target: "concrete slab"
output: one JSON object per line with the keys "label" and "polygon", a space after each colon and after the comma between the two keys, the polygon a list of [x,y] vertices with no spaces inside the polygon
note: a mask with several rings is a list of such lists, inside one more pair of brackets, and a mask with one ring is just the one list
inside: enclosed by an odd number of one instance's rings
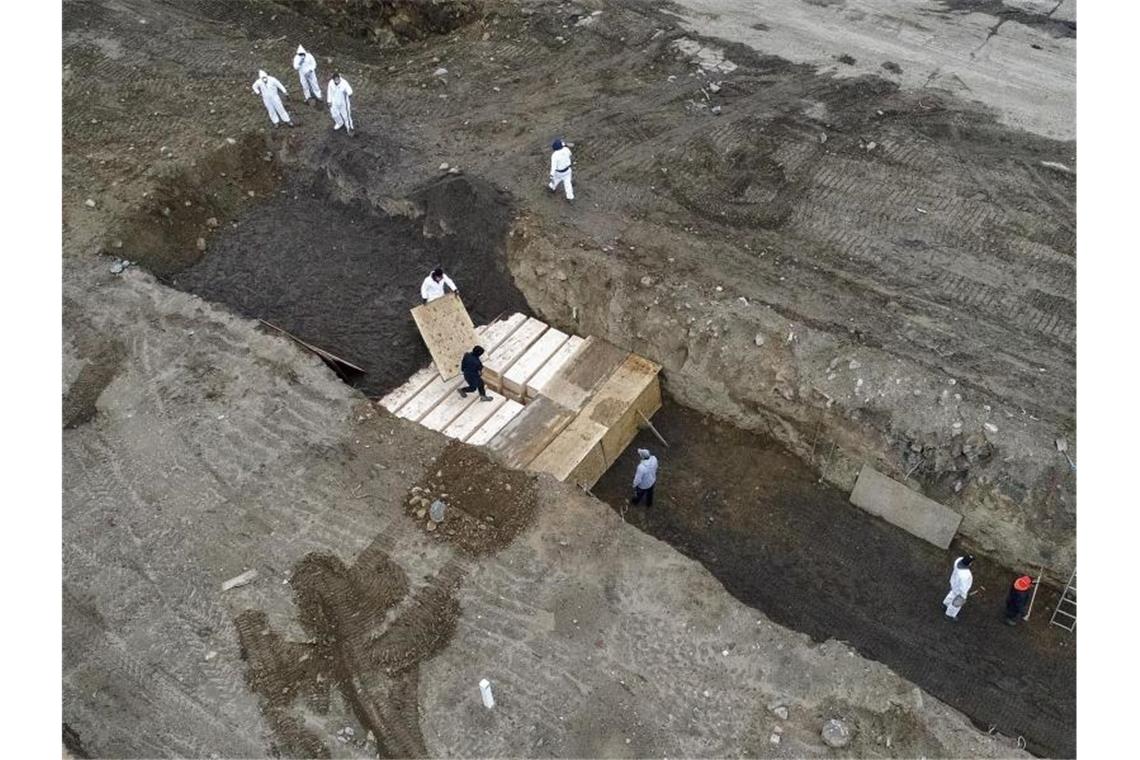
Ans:
{"label": "concrete slab", "polygon": [[569,337],[565,332],[549,327],[503,375],[502,384],[503,392],[520,401],[526,398],[526,386],[531,377],[565,344]]}
{"label": "concrete slab", "polygon": [[962,520],[962,515],[908,488],[904,485],[880,473],[868,465],[864,465],[849,499],[857,506],[943,549],[948,548]]}
{"label": "concrete slab", "polygon": [[485,445],[501,432],[503,428],[522,412],[525,407],[521,404],[515,401],[507,399],[476,431],[469,436],[466,442],[472,445]]}
{"label": "concrete slab", "polygon": [[446,380],[458,375],[461,357],[475,345],[477,334],[466,309],[458,295],[449,293],[442,297],[412,309],[411,314],[442,378]]}
{"label": "concrete slab", "polygon": [[538,397],[554,375],[558,372],[585,341],[582,337],[574,335],[569,338],[527,382],[526,393],[527,399],[534,399]]}
{"label": "concrete slab", "polygon": [[548,328],[547,324],[534,318],[529,318],[493,351],[488,352],[488,357],[484,359],[483,379],[489,387],[501,390],[502,384],[502,376],[542,335]]}
{"label": "concrete slab", "polygon": [[525,469],[575,417],[575,413],[562,407],[544,396],[529,404],[489,442],[488,448],[497,453],[505,465],[516,469]]}
{"label": "concrete slab", "polygon": [[580,411],[589,399],[596,388],[607,379],[626,358],[629,352],[594,336],[589,336],[579,349],[554,377],[545,385],[543,395],[560,405],[575,412]]}

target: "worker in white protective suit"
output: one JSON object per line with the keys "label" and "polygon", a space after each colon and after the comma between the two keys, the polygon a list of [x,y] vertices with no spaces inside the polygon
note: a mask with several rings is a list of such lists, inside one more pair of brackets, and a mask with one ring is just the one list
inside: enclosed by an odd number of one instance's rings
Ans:
{"label": "worker in white protective suit", "polygon": [[334,123],[334,130],[339,130],[342,126],[346,127],[347,133],[351,135],[354,128],[352,118],[350,97],[353,93],[351,86],[339,73],[335,73],[327,86],[327,100]]}
{"label": "worker in white protective suit", "polygon": [[445,294],[445,286],[450,288],[452,292],[459,293],[455,284],[442,268],[437,267],[426,277],[421,286],[421,297],[424,302],[427,303],[441,297]]}
{"label": "worker in white protective suit", "polygon": [[268,75],[264,70],[260,70],[252,88],[253,92],[261,96],[272,123],[276,126],[282,121],[291,127],[294,126],[281,101],[280,93],[288,94],[286,88],[274,77]]}
{"label": "worker in white protective suit", "polygon": [[942,603],[945,608],[945,615],[955,621],[961,608],[966,602],[972,583],[972,572],[969,568],[975,558],[971,555],[967,554],[956,559],[949,579],[950,589]]}
{"label": "worker in white protective suit", "polygon": [[298,73],[305,102],[307,103],[311,97],[319,101],[323,100],[316,73],[317,62],[315,57],[299,45],[293,60],[293,67]]}
{"label": "worker in white protective suit", "polygon": [[559,183],[563,183],[567,200],[573,202],[574,198],[572,183],[572,160],[570,148],[566,147],[561,139],[556,139],[552,145],[549,189],[551,193],[556,192]]}

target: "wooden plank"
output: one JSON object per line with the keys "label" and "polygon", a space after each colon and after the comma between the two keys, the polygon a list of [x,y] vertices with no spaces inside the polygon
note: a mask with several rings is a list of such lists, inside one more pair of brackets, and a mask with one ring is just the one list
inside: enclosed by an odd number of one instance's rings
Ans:
{"label": "wooden plank", "polygon": [[526,386],[529,380],[569,338],[567,334],[554,328],[549,328],[542,335],[502,376],[502,391],[520,400],[526,398]]}
{"label": "wooden plank", "polygon": [[488,386],[500,390],[502,386],[502,376],[526,351],[530,346],[538,340],[548,327],[545,323],[532,317],[516,330],[493,351],[488,352],[489,356],[484,361],[483,379]]}
{"label": "wooden plank", "polygon": [[263,319],[257,321],[281,333],[303,347],[323,358],[329,361],[342,365],[362,374],[367,374],[366,370],[326,350],[309,343],[301,339],[282,328]]}
{"label": "wooden plank", "polygon": [[390,412],[396,413],[412,398],[422,390],[433,380],[438,378],[438,373],[433,364],[418,371],[402,385],[389,393],[380,400],[380,404]]}
{"label": "wooden plank", "polygon": [[611,464],[636,435],[643,414],[647,420],[660,406],[659,365],[643,357],[631,353],[597,388],[580,413],[607,429],[602,451]]}
{"label": "wooden plank", "polygon": [[496,394],[491,402],[476,402],[471,404],[454,420],[443,430],[444,434],[461,441],[465,441],[491,417],[506,402],[506,398],[500,394]]}
{"label": "wooden plank", "polygon": [[522,404],[508,399],[477,430],[468,437],[466,442],[472,445],[485,445],[493,439],[499,432],[522,412],[525,408]]}
{"label": "wooden plank", "polygon": [[868,465],[864,465],[849,499],[857,506],[943,549],[948,548],[963,518],[960,514],[910,489],[904,485],[878,472]]}
{"label": "wooden plank", "polygon": [[573,356],[551,379],[544,388],[542,395],[575,412],[580,411],[593,394],[595,389],[608,378],[619,365],[629,356],[629,352],[594,336],[590,336]]}
{"label": "wooden plank", "polygon": [[412,316],[430,353],[442,379],[446,380],[458,375],[461,357],[477,343],[477,334],[465,307],[457,294],[449,293],[442,297],[415,307],[411,310]]}
{"label": "wooden plank", "polygon": [[529,404],[489,442],[488,447],[497,453],[506,466],[516,469],[524,469],[574,418],[575,414],[544,397]]}
{"label": "wooden plank", "polygon": [[661,406],[660,384],[658,378],[654,377],[653,381],[645,387],[638,399],[631,403],[628,413],[624,415],[608,429],[606,437],[603,442],[603,449],[609,465],[613,464],[637,435],[643,420],[648,420]]}
{"label": "wooden plank", "polygon": [[[483,406],[489,406],[489,402],[477,401],[478,397],[477,393],[468,394],[466,398],[459,395],[458,388],[447,396],[420,420],[420,424],[430,429],[441,432],[446,428],[470,406],[475,402]],[[459,387],[463,388],[466,381],[462,381]]]}
{"label": "wooden plank", "polygon": [[462,386],[463,380],[461,376],[448,380],[444,380],[437,374],[430,383],[410,400],[397,412],[397,416],[414,421],[419,422],[450,394],[454,394],[458,388]]}
{"label": "wooden plank", "polygon": [[585,341],[582,337],[573,334],[527,382],[526,393],[527,400],[534,399],[541,395],[543,390],[552,377],[558,372]]}
{"label": "wooden plank", "polygon": [[580,413],[569,425],[556,436],[530,464],[528,469],[537,472],[546,472],[565,482],[571,482],[586,488],[592,487],[607,469],[606,459],[602,450],[602,441],[608,429]]}

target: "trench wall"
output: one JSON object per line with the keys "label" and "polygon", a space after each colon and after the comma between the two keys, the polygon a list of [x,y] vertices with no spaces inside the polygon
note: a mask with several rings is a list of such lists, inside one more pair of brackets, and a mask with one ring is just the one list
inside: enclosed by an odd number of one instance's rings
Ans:
{"label": "trench wall", "polygon": [[[981,421],[1000,400],[973,391],[963,403],[947,392],[947,379],[883,351],[852,343],[845,337],[790,320],[764,305],[717,298],[715,291],[702,301],[676,283],[658,282],[624,263],[619,253],[564,246],[547,236],[536,221],[524,218],[511,232],[508,262],[516,283],[537,315],[562,329],[599,335],[662,364],[664,388],[679,402],[747,429],[771,436],[818,470],[822,479],[849,492],[865,462],[964,515],[958,540],[1013,567],[1045,566],[1046,574],[1063,581],[1075,562],[1075,475],[1058,466],[1052,422],[1021,418],[995,436]],[[908,378],[893,396],[879,397],[861,393],[837,394],[827,379],[856,366],[885,386],[896,387],[892,379]]]}

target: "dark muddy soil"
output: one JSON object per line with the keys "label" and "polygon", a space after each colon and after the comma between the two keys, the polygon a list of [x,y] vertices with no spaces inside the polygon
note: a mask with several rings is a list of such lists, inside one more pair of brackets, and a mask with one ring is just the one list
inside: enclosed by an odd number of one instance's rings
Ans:
{"label": "dark muddy soil", "polygon": [[197,240],[210,241],[217,232],[262,198],[272,194],[282,178],[282,169],[274,155],[279,146],[260,134],[247,134],[231,144],[227,141],[190,167],[162,176],[155,188],[142,199],[105,243],[102,249],[107,253],[139,263],[160,278],[168,277],[195,264],[203,257]]}
{"label": "dark muddy soil", "polygon": [[[536,502],[533,476],[520,471],[507,470],[491,462],[481,449],[453,442],[442,452],[431,472],[410,493],[404,509],[427,531],[456,544],[469,553],[477,555],[504,549],[530,521]],[[437,526],[427,515],[430,505],[437,498],[447,505],[444,521]]]}
{"label": "dark muddy soil", "polygon": [[[981,559],[975,564],[975,591],[956,623],[945,618],[941,606],[955,550],[946,553],[852,506],[843,493],[819,484],[816,475],[772,441],[710,419],[667,400],[653,422],[672,446],[666,449],[646,430],[594,488],[594,493],[625,514],[625,519],[703,563],[733,595],[781,623],[822,641],[831,638],[847,642],[867,657],[878,660],[972,718],[984,730],[994,727],[1003,734],[1025,737],[1031,752],[1069,758],[1075,755],[1076,637],[1048,624],[1057,592],[1041,589],[1030,622],[1014,629],[1003,623],[1004,597],[1015,572]],[[637,449],[643,445],[660,457],[661,471],[653,508],[628,505]]]}
{"label": "dark muddy soil", "polygon": [[454,594],[460,572],[451,566],[411,595],[407,574],[374,543],[348,568],[335,555],[311,553],[298,562],[291,579],[300,623],[313,642],[291,642],[274,632],[263,612],[247,609],[235,621],[248,671],[246,677],[251,689],[261,697],[261,709],[273,729],[276,753],[300,757],[330,757],[326,743],[304,725],[304,708],[325,715],[329,710],[329,687],[337,685],[364,730],[351,738],[352,744],[387,757],[421,757],[426,754],[418,716],[418,664],[447,644],[460,613]]}
{"label": "dark muddy soil", "polygon": [[227,305],[246,316],[264,319],[367,370],[354,384],[370,395],[383,395],[431,360],[408,311],[419,302],[420,283],[435,266],[443,266],[456,283],[475,323],[487,323],[506,311],[527,311],[526,302],[506,271],[504,241],[512,217],[508,195],[479,180],[457,176],[438,181],[411,196],[411,216],[389,216],[358,201],[348,205],[332,198],[322,183],[292,180],[285,190],[250,210],[235,227],[220,234],[210,251],[199,263],[173,278],[174,286]]}

